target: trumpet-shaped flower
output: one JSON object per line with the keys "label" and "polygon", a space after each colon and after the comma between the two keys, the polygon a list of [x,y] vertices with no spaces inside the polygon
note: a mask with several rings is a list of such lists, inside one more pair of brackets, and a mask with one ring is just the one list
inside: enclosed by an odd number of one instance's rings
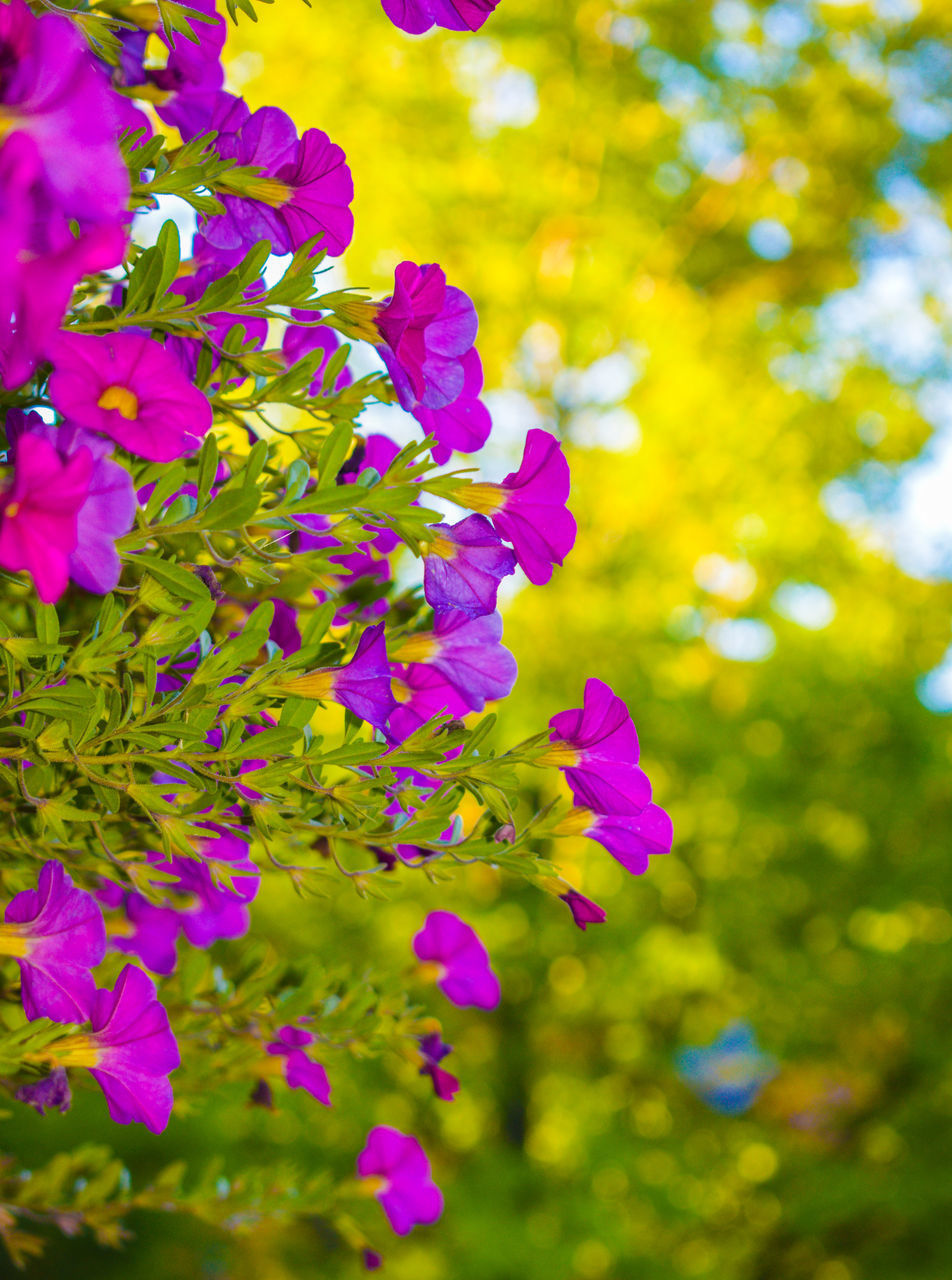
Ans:
{"label": "trumpet-shaped flower", "polygon": [[385,729],[388,717],[397,705],[392,693],[383,623],[365,629],[361,636],[355,654],[349,663],[339,667],[323,668],[293,680],[282,686],[285,692],[296,696],[337,702],[378,729]]}
{"label": "trumpet-shaped flower", "polygon": [[368,1133],[366,1145],[357,1158],[357,1172],[360,1177],[372,1179],[373,1193],[380,1203],[395,1233],[406,1236],[416,1224],[432,1224],[441,1216],[443,1205],[442,1193],[432,1180],[429,1162],[418,1140],[389,1126],[377,1126]]}
{"label": "trumpet-shaped flower", "polygon": [[60,863],[51,859],[42,866],[36,890],[24,890],[8,903],[0,930],[0,953],[15,957],[21,970],[21,997],[27,1019],[47,1017],[60,1022],[85,1022],[90,1015],[97,989],[90,970],[101,962],[105,954],[106,937],[102,913],[92,894],[76,887]]}
{"label": "trumpet-shaped flower", "polygon": [[413,948],[418,959],[432,966],[437,985],[451,1002],[461,1007],[496,1008],[500,998],[500,983],[492,969],[488,952],[473,928],[451,912],[439,910],[428,915],[423,927],[413,938]]}
{"label": "trumpet-shaped flower", "polygon": [[434,461],[441,465],[448,461],[454,450],[463,453],[473,453],[482,448],[491,433],[492,423],[489,411],[479,397],[483,384],[482,363],[474,346],[461,359],[463,374],[463,386],[458,398],[448,405],[438,408],[428,408],[420,403],[411,411],[425,434],[434,436],[436,441],[431,450]]}
{"label": "trumpet-shaped flower", "polygon": [[501,644],[502,620],[498,612],[471,619],[458,610],[437,615],[432,632],[414,634],[401,641],[393,656],[405,662],[425,664],[434,668],[453,689],[469,710],[481,711],[487,701],[507,697],[517,677],[517,665],[512,653]]}
{"label": "trumpet-shaped flower", "polygon": [[637,765],[639,746],[635,728],[625,703],[604,682],[593,678],[586,682],[583,708],[559,713],[550,722],[552,746],[540,762],[555,763],[562,767],[577,804],[601,814],[636,816],[649,804],[652,788],[647,777]]}
{"label": "trumpet-shaped flower", "polygon": [[62,332],[49,350],[55,367],[49,383],[50,398],[57,409],[77,425],[109,436],[130,452],[153,461],[172,461],[196,450],[212,423],[212,408],[206,397],[192,385],[173,356],[147,335],[128,333],[89,335]]}
{"label": "trumpet-shaped flower", "polygon": [[498,587],[501,579],[514,573],[516,563],[514,554],[501,540],[486,517],[473,514],[454,525],[440,524],[430,527],[438,536],[428,544],[424,572],[424,592],[427,602],[438,612],[456,610],[472,618],[495,613]]}
{"label": "trumpet-shaped flower", "polygon": [[561,899],[569,907],[575,924],[584,932],[590,924],[604,923],[607,913],[596,903],[573,889],[569,889],[566,893],[558,895]]}
{"label": "trumpet-shaped flower", "polygon": [[304,1050],[304,1046],[311,1044],[315,1038],[311,1033],[292,1026],[285,1026],[278,1031],[278,1040],[267,1045],[267,1053],[281,1058],[286,1082],[290,1088],[303,1088],[323,1105],[330,1106],[331,1087],[324,1067],[310,1058]]}

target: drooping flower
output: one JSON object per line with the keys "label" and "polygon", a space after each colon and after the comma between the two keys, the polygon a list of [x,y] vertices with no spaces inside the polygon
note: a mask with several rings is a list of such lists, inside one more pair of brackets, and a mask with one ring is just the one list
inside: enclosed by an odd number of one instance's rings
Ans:
{"label": "drooping flower", "polygon": [[299,140],[293,120],[277,107],[263,107],[252,114],[244,100],[221,91],[215,97],[207,127],[218,131],[215,147],[222,158],[234,160],[238,166],[257,166],[263,172],[249,183],[229,189],[227,172],[220,180],[218,194],[225,212],[207,217],[201,229],[210,245],[223,250],[246,248],[265,238],[277,254],[293,252],[318,234],[321,238],[318,248],[336,256],[345,250],[353,236],[353,216],[349,207],[353,197],[353,183],[343,150],[318,129],[308,129]]}
{"label": "drooping flower", "polygon": [[439,1033],[432,1033],[419,1038],[419,1045],[422,1064],[419,1073],[430,1077],[436,1095],[440,1100],[452,1101],[460,1086],[457,1078],[440,1066],[441,1062],[452,1050],[452,1046],[443,1042]]}
{"label": "drooping flower", "polygon": [[142,1122],[153,1132],[162,1132],[167,1126],[174,1100],[168,1074],[181,1064],[178,1048],[165,1010],[157,998],[154,982],[140,969],[131,965],[124,966],[113,990],[97,990],[91,1012],[91,1031],[70,1036],[52,1045],[49,1052],[64,1067],[86,1067],[103,1090],[111,1118],[119,1124]]}
{"label": "drooping flower", "polygon": [[442,1212],[444,1198],[432,1179],[429,1162],[418,1140],[389,1126],[377,1126],[368,1133],[366,1145],[357,1157],[357,1172],[360,1177],[372,1179],[373,1193],[380,1203],[395,1233],[406,1236],[417,1224],[427,1225],[436,1221]]}
{"label": "drooping flower", "polygon": [[129,176],[117,144],[117,117],[114,107],[115,96],[94,61],[78,28],[64,16],[49,13],[37,18],[22,0],[11,0],[0,7],[0,65],[5,69],[0,80],[0,137],[25,135],[32,141],[39,156],[51,214],[55,209],[83,224],[118,221],[126,212],[129,196]]}
{"label": "drooping flower", "polygon": [[436,444],[431,447],[432,457],[437,464],[443,465],[448,461],[454,450],[463,453],[475,453],[484,445],[491,434],[492,422],[489,411],[479,396],[483,385],[483,373],[480,358],[474,346],[461,359],[463,374],[463,385],[459,396],[451,403],[439,408],[428,408],[420,403],[411,411],[425,434],[435,436]]}
{"label": "drooping flower", "polygon": [[514,573],[516,562],[512,551],[504,545],[485,516],[474,514],[453,525],[439,524],[430,527],[438,536],[426,546],[426,557],[424,569],[424,596],[436,612],[457,610],[472,618],[495,613],[498,587],[501,579]]}
{"label": "drooping flower", "polygon": [[649,856],[669,853],[674,839],[670,816],[659,805],[649,804],[638,815],[600,814],[583,807],[574,807],[558,824],[552,833],[558,835],[584,835],[602,844],[621,865],[632,874],[641,875],[648,869]]}
{"label": "drooping flower", "polygon": [[473,928],[452,912],[440,910],[429,913],[423,927],[413,938],[413,949],[419,960],[435,966],[434,973],[438,987],[451,1002],[459,1006],[492,1009],[498,1005],[500,997],[499,981],[492,969],[488,952]]}
{"label": "drooping flower", "polygon": [[570,472],[559,441],[546,431],[534,427],[528,432],[522,461],[518,471],[508,475],[499,483],[479,483],[460,488],[452,495],[460,504],[489,516],[498,533],[513,545],[519,563],[531,582],[539,586],[551,580],[553,564],[561,565],[576,541],[576,522],[566,506],[570,490]]}
{"label": "drooping flower", "polygon": [[686,1048],[677,1055],[676,1062],[679,1075],[711,1109],[726,1115],[740,1114],[749,1109],[766,1083],[776,1074],[776,1063],[758,1048],[753,1030],[747,1022],[735,1021],[730,1024],[710,1046]]}
{"label": "drooping flower", "polygon": [[63,1114],[70,1109],[72,1097],[66,1070],[61,1067],[56,1067],[44,1078],[34,1083],[25,1084],[17,1089],[14,1096],[18,1100],[34,1108],[40,1115],[44,1115],[47,1109],[57,1109]]}
{"label": "drooping flower", "polygon": [[68,583],[71,557],[77,551],[79,512],[90,496],[90,484],[95,464],[91,451],[81,447],[64,461],[49,441],[30,433],[19,441],[12,485],[0,496],[0,565],[12,571],[26,570],[30,573],[41,601],[51,604],[61,596]]}
{"label": "drooping flower", "polygon": [[366,629],[361,635],[354,657],[344,666],[319,669],[281,685],[283,692],[299,697],[335,701],[378,729],[384,729],[389,715],[397,705],[392,693],[383,623]]}
{"label": "drooping flower", "polygon": [[49,349],[55,367],[49,382],[49,395],[57,410],[79,426],[106,434],[132,453],[157,462],[172,461],[198,449],[212,422],[212,406],[203,393],[193,386],[172,355],[147,335],[128,333],[93,335],[61,332]]}
{"label": "drooping flower", "polygon": [[566,893],[558,895],[561,899],[569,907],[575,924],[583,931],[591,924],[603,923],[606,919],[606,911],[593,901],[573,889],[569,889]]}
{"label": "drooping flower", "polygon": [[377,314],[376,323],[383,342],[378,349],[388,369],[400,402],[405,410],[412,411],[419,405],[429,409],[440,409],[458,400],[465,390],[466,374],[463,359],[473,347],[479,323],[472,302],[462,290],[447,285],[445,273],[437,264],[418,265],[405,260],[395,268],[394,294],[383,303]]}
{"label": "drooping flower", "polygon": [[330,1106],[331,1087],[324,1067],[310,1058],[303,1048],[315,1040],[314,1034],[292,1026],[285,1026],[278,1031],[278,1041],[267,1044],[267,1053],[281,1058],[284,1076],[289,1088],[305,1088],[321,1105]]}
{"label": "drooping flower", "polygon": [[0,927],[0,953],[15,957],[21,971],[21,997],[27,1019],[47,1017],[60,1022],[85,1022],[89,1016],[97,989],[90,970],[101,962],[105,954],[106,935],[101,911],[92,894],[77,888],[60,863],[52,859],[42,866],[36,890],[25,890],[14,897],[6,907],[4,922]]}
{"label": "drooping flower", "polygon": [[502,620],[498,612],[471,619],[458,610],[437,615],[432,632],[421,632],[405,637],[394,651],[394,658],[412,664],[424,664],[435,668],[471,711],[481,711],[487,700],[503,699],[510,693],[517,675],[517,665],[512,653],[501,644]]}
{"label": "drooping flower", "polygon": [[639,745],[636,731],[625,703],[603,681],[593,678],[586,682],[583,708],[559,713],[550,720],[552,745],[539,762],[558,764],[563,769],[577,804],[600,814],[638,816],[650,802],[652,785],[636,763],[639,757]]}
{"label": "drooping flower", "polygon": [[500,0],[382,0],[382,8],[396,27],[410,34],[421,34],[431,29],[434,25],[454,31],[478,30],[495,9]]}
{"label": "drooping flower", "polygon": [[136,499],[132,478],[123,466],[107,457],[111,447],[107,441],[70,423],[54,426],[45,422],[35,413],[24,414],[13,409],[7,415],[6,430],[15,460],[20,441],[27,435],[44,439],[56,449],[60,460],[64,462],[81,450],[88,450],[93,460],[87,495],[77,513],[77,536],[75,549],[68,557],[69,577],[86,589],[101,594],[111,591],[119,581],[121,564],[115,545],[116,540],[131,529],[136,512]]}

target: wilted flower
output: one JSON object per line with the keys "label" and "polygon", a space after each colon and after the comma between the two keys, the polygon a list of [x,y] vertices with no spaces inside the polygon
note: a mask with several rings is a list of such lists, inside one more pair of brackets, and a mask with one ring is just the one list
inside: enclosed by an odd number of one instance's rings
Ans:
{"label": "wilted flower", "polygon": [[40,1115],[44,1115],[47,1109],[57,1109],[63,1114],[70,1109],[72,1097],[66,1070],[62,1067],[55,1067],[52,1072],[41,1080],[19,1087],[14,1095],[16,1099],[34,1108]]}

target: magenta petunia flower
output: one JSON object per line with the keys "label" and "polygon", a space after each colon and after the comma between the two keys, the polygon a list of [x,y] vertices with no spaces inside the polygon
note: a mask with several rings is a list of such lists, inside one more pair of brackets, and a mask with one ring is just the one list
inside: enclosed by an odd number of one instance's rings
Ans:
{"label": "magenta petunia flower", "polygon": [[13,0],[0,6],[0,100],[1,136],[26,135],[33,143],[40,159],[50,212],[59,211],[85,225],[95,222],[116,222],[126,214],[129,197],[129,176],[117,145],[117,115],[114,108],[115,96],[92,57],[78,28],[64,16],[49,14],[36,17],[22,0]]}
{"label": "magenta petunia flower", "polygon": [[105,929],[102,913],[92,894],[77,888],[58,861],[46,861],[40,872],[37,889],[20,892],[8,903],[0,930],[0,953],[16,957],[21,973],[21,997],[27,1019],[47,1017],[60,1022],[84,1022],[89,1018],[97,988],[90,972],[105,957]]}
{"label": "magenta petunia flower", "polygon": [[569,891],[559,896],[571,911],[574,923],[583,931],[591,924],[603,923],[606,919],[606,911],[593,901],[573,889],[569,889]]}
{"label": "magenta petunia flower", "polygon": [[474,31],[479,29],[496,8],[500,0],[382,0],[382,7],[395,26],[410,34],[421,34],[431,29],[434,25],[454,31]]}
{"label": "magenta petunia flower", "polygon": [[495,613],[498,585],[503,578],[514,573],[516,564],[514,553],[504,545],[485,516],[474,514],[453,525],[440,524],[429,527],[439,535],[427,545],[424,571],[424,596],[436,612],[456,610],[472,618]]}
{"label": "magenta petunia flower", "polygon": [[432,1180],[429,1162],[419,1142],[413,1137],[388,1126],[377,1126],[368,1133],[366,1145],[357,1157],[357,1172],[360,1177],[373,1179],[374,1193],[385,1212],[392,1228],[399,1235],[407,1235],[414,1226],[432,1224],[440,1217],[443,1207],[442,1193]]}
{"label": "magenta petunia flower", "polygon": [[120,333],[99,336],[61,332],[51,345],[50,355],[55,367],[49,382],[50,397],[56,409],[79,426],[106,434],[132,453],[153,461],[168,462],[197,450],[213,419],[211,403],[188,379],[172,355],[146,334]]}
{"label": "magenta petunia flower", "polygon": [[331,1087],[324,1067],[310,1058],[304,1051],[304,1046],[313,1043],[315,1037],[310,1033],[292,1026],[285,1026],[278,1031],[278,1040],[267,1045],[267,1054],[282,1057],[285,1080],[290,1088],[305,1088],[321,1105],[330,1106]]}
{"label": "magenta petunia flower", "polygon": [[415,935],[412,946],[419,960],[436,966],[436,982],[443,994],[453,1003],[461,1007],[496,1008],[500,998],[499,981],[491,967],[488,952],[474,930],[459,917],[449,911],[437,910],[428,915],[422,930]]}
{"label": "magenta petunia flower", "polygon": [[383,340],[379,350],[389,372],[402,407],[411,412],[420,405],[428,409],[440,409],[458,400],[464,391],[466,380],[464,358],[473,347],[479,323],[472,302],[462,290],[447,285],[445,273],[437,264],[418,265],[405,260],[395,268],[394,294],[383,303],[376,317],[377,327]]}
{"label": "magenta petunia flower", "polygon": [[422,1063],[420,1075],[429,1075],[436,1095],[441,1100],[452,1101],[460,1087],[458,1079],[441,1067],[441,1063],[452,1050],[452,1046],[445,1043],[437,1032],[418,1038]]}
{"label": "magenta petunia flower", "polygon": [[550,720],[552,745],[539,762],[557,764],[563,769],[577,804],[601,814],[638,816],[651,800],[651,785],[646,775],[637,765],[639,746],[635,728],[625,703],[603,682],[593,678],[586,682],[583,708],[559,713]]}
{"label": "magenta petunia flower", "polygon": [[157,998],[154,983],[142,970],[130,965],[124,967],[113,990],[97,990],[91,1012],[91,1030],[57,1042],[50,1048],[60,1066],[87,1068],[105,1093],[111,1119],[120,1124],[140,1122],[157,1134],[166,1128],[174,1101],[168,1074],[180,1065],[180,1054],[165,1010]]}
{"label": "magenta petunia flower", "polygon": [[63,1114],[71,1108],[72,1097],[66,1070],[61,1067],[55,1067],[51,1073],[39,1081],[19,1087],[14,1094],[16,1099],[34,1108],[40,1115],[44,1115],[47,1109],[57,1109]]}
{"label": "magenta petunia flower", "polygon": [[637,817],[613,814],[609,815],[590,813],[583,834],[602,844],[623,867],[633,874],[643,874],[648,868],[649,856],[669,853],[673,840],[673,829],[670,817],[665,810],[654,804],[648,804]]}
{"label": "magenta petunia flower", "polygon": [[476,452],[485,444],[491,433],[492,421],[488,410],[479,397],[483,384],[482,363],[474,346],[462,358],[463,386],[458,398],[448,405],[433,410],[420,404],[411,411],[425,434],[435,436],[436,444],[431,447],[431,454],[437,464],[442,465],[448,461],[454,450],[466,454]]}
{"label": "magenta petunia flower", "polygon": [[382,730],[396,705],[391,688],[391,681],[383,623],[365,629],[360,638],[355,654],[349,663],[339,667],[324,668],[297,678],[283,686],[286,692],[300,697],[334,701],[348,709],[361,719]]}
{"label": "magenta petunia flower", "polygon": [[12,571],[26,570],[30,573],[41,601],[51,604],[61,596],[68,583],[71,558],[77,550],[79,512],[90,496],[90,487],[95,464],[92,452],[81,447],[65,460],[47,440],[31,433],[23,436],[18,444],[12,485],[0,496],[0,565]]}
{"label": "magenta petunia flower", "polygon": [[87,495],[77,514],[77,546],[68,559],[69,577],[86,589],[101,594],[111,591],[119,581],[121,564],[115,545],[116,540],[131,529],[135,517],[136,497],[131,476],[121,465],[107,457],[111,446],[108,442],[72,424],[64,423],[57,427],[44,422],[36,413],[25,414],[12,409],[7,416],[6,431],[15,459],[19,441],[26,435],[43,439],[56,449],[61,463],[83,450],[88,451],[93,460]]}
{"label": "magenta petunia flower", "polygon": [[488,700],[504,699],[510,693],[517,675],[517,665],[512,653],[501,644],[502,620],[498,612],[472,618],[457,610],[437,615],[432,632],[414,634],[403,638],[393,656],[411,664],[421,663],[435,668],[471,711],[481,711]]}
{"label": "magenta petunia flower", "polygon": [[201,228],[210,245],[223,250],[247,248],[259,240],[269,240],[275,253],[292,253],[312,237],[322,236],[318,248],[332,255],[340,255],[351,241],[353,230],[353,183],[343,150],[318,129],[308,129],[299,140],[293,120],[277,107],[264,107],[252,114],[243,100],[222,91],[216,95],[207,127],[218,131],[215,147],[221,156],[243,166],[256,166],[263,171],[243,193],[218,190],[225,212],[208,217]]}
{"label": "magenta petunia flower", "polygon": [[576,523],[566,506],[570,488],[569,469],[558,440],[547,432],[534,427],[528,432],[522,462],[518,471],[508,475],[499,483],[478,483],[457,491],[453,497],[462,504],[489,516],[500,535],[513,545],[519,563],[531,582],[540,585],[550,581],[553,563],[561,565],[576,540]]}
{"label": "magenta petunia flower", "polygon": [[[195,22],[191,24],[195,40],[189,40],[180,32],[168,37],[157,20],[154,30],[122,31],[118,33],[120,44],[119,78],[125,86],[149,85],[157,96],[156,111],[165,122],[180,130],[184,138],[200,132],[207,117],[207,98],[221,89],[224,79],[221,57],[226,35],[225,21],[217,12],[214,0],[189,0],[188,7],[212,18],[211,22]],[[169,50],[165,68],[148,68],[145,64],[147,44],[153,33]]]}

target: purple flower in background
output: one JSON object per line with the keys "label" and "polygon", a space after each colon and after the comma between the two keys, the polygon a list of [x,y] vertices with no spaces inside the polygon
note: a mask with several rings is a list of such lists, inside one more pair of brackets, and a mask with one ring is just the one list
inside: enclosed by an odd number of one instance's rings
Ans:
{"label": "purple flower in background", "polygon": [[156,462],[172,461],[196,450],[212,423],[212,407],[207,398],[191,384],[172,355],[145,334],[119,333],[99,336],[62,332],[49,349],[55,367],[49,382],[50,397],[57,410],[80,426],[106,434],[132,453]]}
{"label": "purple flower in background", "polygon": [[140,1121],[156,1134],[166,1128],[174,1101],[168,1074],[180,1065],[179,1051],[165,1010],[157,998],[154,982],[139,968],[129,965],[124,967],[113,990],[101,989],[96,992],[91,1013],[92,1030],[57,1041],[51,1050],[59,1064],[66,1067],[86,1067],[103,1090],[111,1118],[121,1125]]}
{"label": "purple flower in background", "polygon": [[614,858],[631,874],[643,874],[648,868],[649,856],[669,853],[674,839],[671,820],[666,811],[654,804],[648,804],[637,817],[618,815],[602,815],[590,813],[583,834],[603,845]]}
{"label": "purple flower in background", "polygon": [[57,211],[81,223],[116,222],[126,215],[129,197],[129,175],[117,146],[117,115],[114,109],[115,97],[92,57],[78,28],[64,16],[46,14],[37,18],[22,0],[13,0],[0,6],[0,116],[3,120],[2,137],[24,134],[33,142],[41,165],[50,217]]}
{"label": "purple flower in background", "polygon": [[380,1269],[383,1264],[383,1256],[376,1251],[371,1249],[364,1249],[362,1255],[363,1264],[366,1270],[370,1271]]}
{"label": "purple flower in background", "polygon": [[679,1076],[711,1109],[726,1115],[740,1114],[749,1109],[765,1084],[776,1075],[776,1064],[758,1048],[753,1030],[747,1022],[735,1021],[730,1024],[710,1046],[689,1048],[681,1051],[675,1059]]}
{"label": "purple flower in background", "polygon": [[424,593],[427,601],[437,612],[455,610],[474,618],[495,612],[498,586],[501,579],[514,573],[516,563],[514,553],[503,544],[487,518],[474,513],[454,525],[440,524],[429,527],[439,535],[428,544],[424,570]]}
{"label": "purple flower in background", "polygon": [[26,570],[30,573],[41,601],[51,604],[61,596],[68,583],[71,558],[78,546],[78,518],[80,510],[89,497],[94,458],[88,449],[80,448],[65,461],[47,440],[31,434],[22,437],[18,445],[12,485],[0,497],[0,565],[12,571]]}
{"label": "purple flower in background", "polygon": [[96,990],[90,970],[101,962],[105,954],[105,929],[101,911],[92,894],[77,888],[59,862],[50,860],[41,869],[36,890],[26,890],[16,895],[6,907],[4,922],[0,927],[0,953],[15,957],[21,970],[21,997],[27,1019],[47,1017],[60,1022],[85,1022],[89,1016]]}
{"label": "purple flower in background", "polygon": [[[318,395],[321,391],[324,372],[331,358],[341,345],[340,333],[328,325],[315,325],[307,328],[300,324],[288,324],[282,339],[282,352],[289,368],[314,350],[322,349],[323,357],[308,388],[310,395]],[[353,380],[350,372],[345,366],[336,378],[334,390],[339,391],[351,384]],[[311,321],[318,319],[317,313],[291,309],[292,320]]]}
{"label": "purple flower in background", "polygon": [[311,1033],[292,1026],[285,1026],[278,1031],[278,1041],[266,1045],[268,1054],[282,1057],[284,1075],[289,1088],[305,1088],[317,1101],[326,1106],[330,1106],[331,1087],[324,1067],[310,1058],[304,1051],[304,1046],[312,1043],[315,1038]]}
{"label": "purple flower in background", "polygon": [[[373,433],[360,442],[339,472],[338,483],[354,483],[363,471],[373,467],[380,476],[384,476],[400,451],[400,446],[383,434]],[[387,555],[400,544],[400,537],[390,529],[372,525],[364,525],[365,531],[375,534],[372,545],[383,555]]]}
{"label": "purple flower in background", "polygon": [[636,731],[625,703],[602,681],[592,678],[586,682],[583,708],[559,713],[550,720],[552,745],[539,762],[556,764],[563,769],[577,804],[601,814],[637,816],[645,809],[651,799],[651,785],[646,775],[637,765],[639,746]]}
{"label": "purple flower in background", "polygon": [[429,1162],[419,1142],[413,1137],[388,1126],[377,1126],[368,1133],[366,1145],[357,1158],[357,1172],[360,1177],[373,1179],[373,1192],[384,1210],[392,1228],[399,1235],[406,1235],[418,1224],[428,1225],[436,1221],[442,1213],[443,1201],[441,1192],[432,1180]]}
{"label": "purple flower in background", "polygon": [[498,612],[471,619],[457,610],[437,615],[433,632],[412,634],[401,641],[394,655],[398,659],[412,664],[421,663],[434,667],[471,711],[481,711],[487,700],[496,700],[508,696],[515,682],[517,671],[516,661],[510,651],[501,644],[502,620]]}
{"label": "purple flower in background", "polygon": [[518,471],[508,475],[499,483],[478,483],[459,490],[453,496],[461,504],[490,516],[497,531],[513,545],[519,563],[531,582],[540,585],[550,581],[553,563],[561,565],[575,542],[577,524],[565,505],[571,488],[569,469],[559,441],[548,432],[534,427],[528,432],[522,462]]}
{"label": "purple flower in background", "polygon": [[396,704],[392,694],[383,623],[365,629],[361,635],[356,652],[349,663],[341,667],[323,668],[293,680],[282,686],[285,692],[300,697],[334,701],[348,709],[361,719],[382,730]]}
{"label": "purple flower in background", "polygon": [[488,410],[479,397],[483,384],[482,363],[474,346],[462,358],[463,386],[458,398],[448,405],[434,409],[418,405],[411,411],[425,434],[435,436],[436,444],[430,449],[434,461],[441,465],[448,461],[454,450],[463,453],[477,452],[485,443],[491,433],[492,421]]}
{"label": "purple flower in background", "polygon": [[499,981],[491,967],[488,952],[474,930],[459,917],[449,911],[437,910],[428,915],[423,928],[413,939],[413,949],[419,960],[436,966],[436,979],[438,987],[451,1002],[461,1007],[496,1008],[500,998]]}
{"label": "purple flower in background", "polygon": [[337,256],[348,246],[353,234],[353,216],[349,207],[353,197],[353,182],[343,151],[318,129],[308,129],[299,140],[293,120],[277,107],[264,107],[252,114],[245,101],[222,91],[216,95],[207,127],[218,131],[215,147],[222,158],[235,160],[239,166],[258,166],[263,172],[249,183],[229,193],[225,174],[218,192],[225,212],[205,218],[202,230],[210,245],[223,250],[243,249],[266,238],[276,254],[292,253],[312,237],[322,236],[318,248]]}
{"label": "purple flower in background", "polygon": [[[222,88],[224,75],[220,60],[226,36],[225,21],[216,11],[214,0],[189,0],[189,8],[203,13],[214,20],[210,22],[193,21],[191,26],[196,39],[190,40],[182,33],[167,35],[156,17],[146,30],[117,32],[120,42],[119,78],[125,86],[148,85],[157,98],[155,105],[160,117],[187,137],[201,131],[208,114],[207,98]],[[169,49],[165,68],[155,69],[145,67],[146,47],[152,33]],[[141,21],[133,9],[131,19]]]}
{"label": "purple flower in background", "polygon": [[422,1063],[420,1074],[430,1076],[436,1096],[441,1100],[452,1101],[460,1086],[458,1079],[441,1067],[440,1063],[452,1050],[452,1046],[445,1043],[437,1032],[419,1038],[420,1052]]}
{"label": "purple flower in background", "polygon": [[565,893],[558,896],[569,907],[575,924],[583,931],[591,924],[603,923],[606,918],[606,911],[593,901],[587,898],[572,888]]}
{"label": "purple flower in background", "polygon": [[454,31],[478,30],[494,10],[500,0],[382,0],[382,7],[395,26],[410,34],[422,34],[435,25]]}
{"label": "purple flower in background", "polygon": [[301,638],[297,623],[297,610],[288,602],[281,599],[271,599],[274,606],[274,615],[269,628],[269,639],[274,642],[286,658],[301,649]]}
{"label": "purple flower in background", "polygon": [[479,324],[471,299],[461,290],[447,285],[445,273],[437,264],[418,265],[405,260],[395,268],[394,294],[383,303],[376,317],[377,327],[383,340],[379,350],[389,372],[402,407],[411,412],[419,405],[429,409],[439,409],[451,404],[463,395],[466,379],[463,357],[473,348]]}
{"label": "purple flower in background", "polygon": [[[251,345],[255,351],[260,350],[267,340],[268,320],[260,316],[246,316],[228,312],[213,312],[203,317],[202,324],[206,334],[205,340],[176,335],[166,336],[165,349],[176,358],[190,381],[195,381],[199,356],[205,344],[212,350],[212,370],[217,369],[226,337],[233,328],[240,326],[243,331],[243,346]],[[180,276],[169,286],[169,292],[179,293],[188,302],[194,302],[203,296],[207,289],[229,269],[226,265],[215,261],[208,262],[206,253],[199,257],[193,257],[193,262],[200,263],[192,276]],[[264,290],[264,282],[259,280],[245,290],[243,296],[249,303]],[[243,374],[237,371],[231,380],[241,383]]]}
{"label": "purple flower in background", "polygon": [[21,1086],[14,1095],[16,1099],[34,1108],[40,1115],[44,1115],[47,1109],[57,1109],[63,1114],[70,1109],[72,1097],[66,1070],[62,1067],[56,1067],[48,1076],[34,1083]]}
{"label": "purple flower in background", "polygon": [[101,594],[111,591],[119,581],[121,564],[114,542],[130,530],[134,521],[137,503],[131,476],[121,465],[107,457],[110,447],[108,442],[70,423],[64,423],[57,427],[44,422],[38,414],[11,410],[7,415],[6,430],[15,460],[20,441],[26,436],[42,439],[54,447],[62,463],[82,450],[88,451],[93,460],[87,495],[77,513],[77,546],[68,559],[69,577],[86,589]]}

